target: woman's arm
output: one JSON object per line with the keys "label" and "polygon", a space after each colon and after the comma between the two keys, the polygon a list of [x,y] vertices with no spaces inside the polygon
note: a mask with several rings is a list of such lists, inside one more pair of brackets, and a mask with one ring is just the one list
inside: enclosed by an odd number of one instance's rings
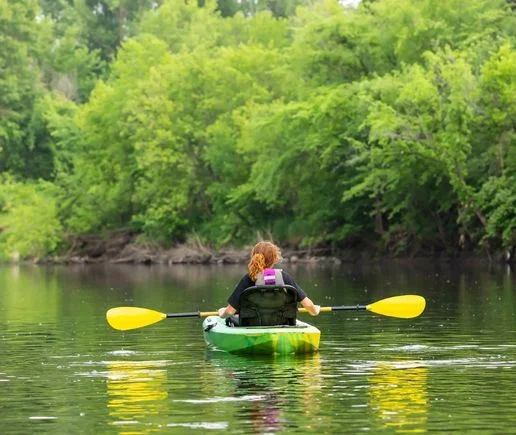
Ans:
{"label": "woman's arm", "polygon": [[231,305],[229,304],[225,307],[218,309],[219,317],[224,318],[230,317],[236,313],[236,309]]}
{"label": "woman's arm", "polygon": [[301,302],[301,303],[305,309],[306,308],[309,313],[313,316],[317,316],[320,312],[320,305],[315,305],[311,299],[307,297],[305,297]]}

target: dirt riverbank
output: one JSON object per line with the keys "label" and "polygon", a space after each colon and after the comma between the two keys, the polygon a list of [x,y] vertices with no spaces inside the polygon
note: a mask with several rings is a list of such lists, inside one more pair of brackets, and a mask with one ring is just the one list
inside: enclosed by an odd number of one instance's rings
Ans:
{"label": "dirt riverbank", "polygon": [[[97,236],[75,237],[67,250],[60,255],[45,259],[36,260],[36,262],[43,262],[73,264],[81,263],[148,264],[235,264],[247,263],[251,246],[240,248],[228,247],[216,250],[199,242],[194,242],[179,244],[166,248],[155,244],[137,242],[134,234],[127,232],[122,232],[106,237]],[[333,255],[326,249],[320,247],[313,249],[282,249],[282,255],[287,262],[323,262],[340,263],[344,260]]]}
{"label": "dirt riverbank", "polygon": [[[47,258],[40,258],[28,260],[35,263],[76,264],[93,264],[98,263],[127,264],[242,264],[247,263],[251,246],[239,248],[226,247],[219,249],[214,249],[197,241],[166,247],[155,244],[139,242],[136,234],[128,231],[120,231],[107,235],[75,236],[69,241],[68,248],[58,255]],[[281,250],[285,261],[291,263],[329,263],[333,264],[366,262],[386,260],[410,261],[416,259],[424,259],[430,261],[447,261],[493,263],[514,263],[515,256],[507,252],[499,252],[487,254],[477,252],[459,251],[454,254],[418,251],[403,255],[396,255],[392,253],[380,251],[374,247],[358,245],[332,252],[329,248],[321,247],[309,249],[300,249],[285,247]]]}

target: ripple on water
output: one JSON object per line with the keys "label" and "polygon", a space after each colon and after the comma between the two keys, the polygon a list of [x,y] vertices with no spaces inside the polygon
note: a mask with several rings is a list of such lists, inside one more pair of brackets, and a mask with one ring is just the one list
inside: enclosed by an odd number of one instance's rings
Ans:
{"label": "ripple on water", "polygon": [[196,429],[219,430],[223,430],[228,428],[228,422],[195,422],[193,423],[170,423],[165,426],[170,427],[182,427]]}
{"label": "ripple on water", "polygon": [[114,425],[128,425],[137,424],[140,422],[136,420],[125,420],[123,421],[114,421],[109,424]]}
{"label": "ripple on water", "polygon": [[217,397],[205,399],[177,399],[172,401],[176,402],[198,404],[218,403],[227,402],[236,402],[247,401],[249,402],[266,400],[266,395],[243,395],[245,396],[231,397]]}
{"label": "ripple on water", "polygon": [[73,362],[69,364],[70,367],[93,366],[103,366],[117,364],[119,365],[135,367],[163,367],[176,364],[176,362],[169,360],[153,360],[149,361],[147,360],[143,361],[137,360],[133,361],[129,360],[117,360],[109,361],[103,360],[101,361],[93,361]]}
{"label": "ripple on water", "polygon": [[458,350],[479,350],[486,351],[499,350],[504,351],[511,350],[516,347],[516,345],[499,344],[497,345],[471,344],[459,344],[461,345],[441,346],[419,345],[407,345],[391,347],[382,347],[382,350],[390,351],[411,352],[442,352]]}
{"label": "ripple on water", "polygon": [[[90,371],[75,372],[74,376],[93,378],[104,378],[112,380],[120,380],[130,378],[134,381],[136,375],[138,381],[144,381],[149,380],[158,373],[165,373],[168,365],[174,365],[168,360],[141,361],[119,360],[112,361],[102,361],[74,362],[70,364],[70,367],[87,367],[94,366],[103,368],[100,370],[95,369]],[[107,371],[103,369],[108,367]]]}
{"label": "ripple on water", "polygon": [[377,361],[362,361],[350,363],[339,370],[340,373],[355,374],[365,374],[388,367],[392,369],[430,368],[433,367],[448,367],[483,368],[511,368],[516,367],[516,361],[511,359],[505,359],[502,357],[484,356],[486,357],[467,357],[463,358],[433,359],[401,360],[397,361],[390,360]]}
{"label": "ripple on water", "polygon": [[139,352],[128,350],[113,350],[115,351],[111,351],[107,352],[108,355],[119,356],[131,356],[139,354],[137,353]]}
{"label": "ripple on water", "polygon": [[48,358],[53,359],[65,359],[84,358],[91,357],[91,355],[87,354],[75,354],[73,355],[49,355]]}

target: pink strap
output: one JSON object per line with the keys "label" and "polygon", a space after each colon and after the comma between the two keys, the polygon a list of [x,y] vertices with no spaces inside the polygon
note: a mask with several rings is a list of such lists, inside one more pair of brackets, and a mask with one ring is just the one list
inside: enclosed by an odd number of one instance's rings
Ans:
{"label": "pink strap", "polygon": [[274,269],[264,269],[263,273],[264,279],[264,284],[268,285],[269,284],[276,284],[275,271]]}

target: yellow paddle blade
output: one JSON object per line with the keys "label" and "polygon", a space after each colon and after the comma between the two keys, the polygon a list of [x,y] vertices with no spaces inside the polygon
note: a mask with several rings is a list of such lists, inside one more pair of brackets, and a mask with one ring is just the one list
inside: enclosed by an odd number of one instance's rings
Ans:
{"label": "yellow paddle blade", "polygon": [[117,307],[108,310],[106,314],[107,321],[113,329],[124,330],[129,330],[147,326],[160,321],[166,318],[166,314],[145,308],[131,307]]}
{"label": "yellow paddle blade", "polygon": [[419,316],[424,311],[426,303],[425,299],[423,297],[416,295],[403,295],[401,296],[395,296],[381,300],[366,306],[366,309],[371,312],[387,316],[402,318],[413,318]]}

